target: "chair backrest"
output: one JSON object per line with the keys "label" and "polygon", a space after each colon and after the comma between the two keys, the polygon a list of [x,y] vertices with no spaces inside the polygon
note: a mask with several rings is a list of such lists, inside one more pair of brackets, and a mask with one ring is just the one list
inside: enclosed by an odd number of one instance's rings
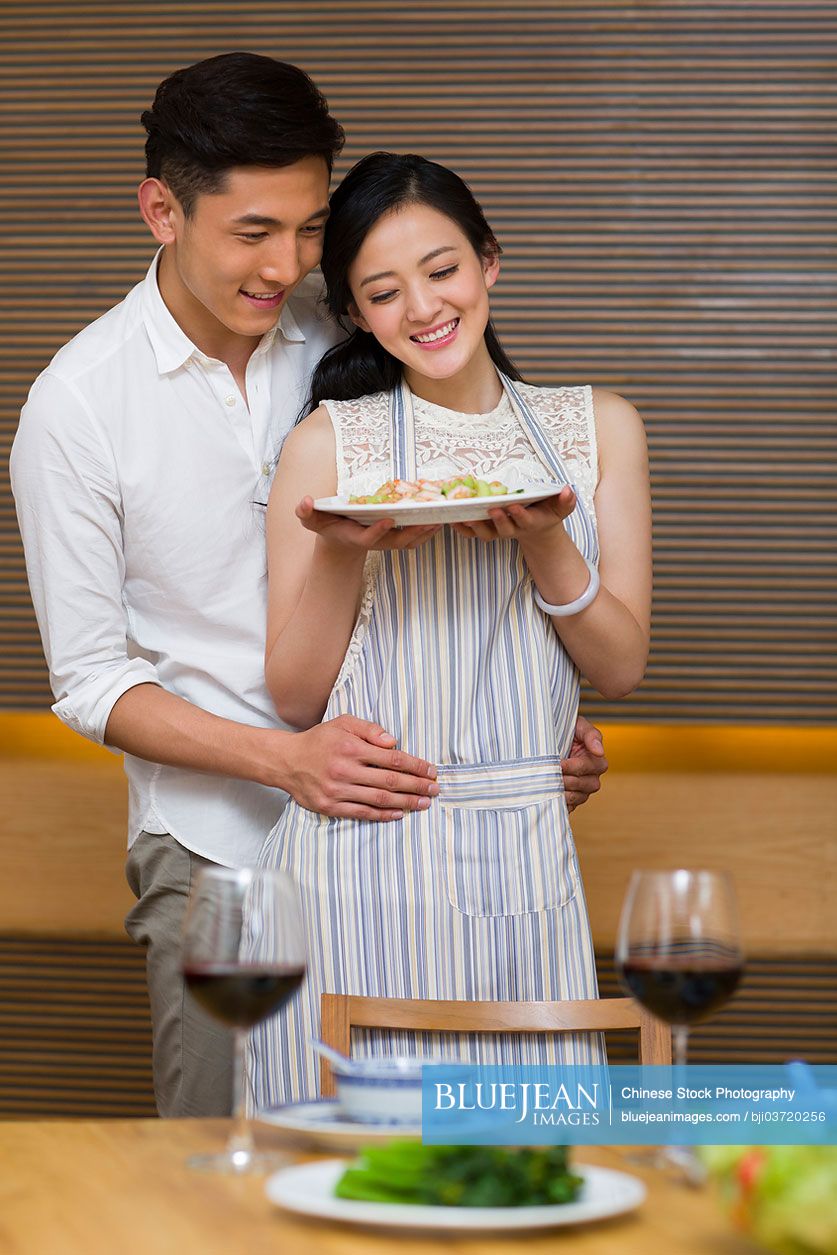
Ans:
{"label": "chair backrest", "polygon": [[[321,1040],[346,1055],[350,1055],[351,1027],[447,1032],[567,1032],[636,1029],[639,1034],[639,1061],[643,1064],[671,1064],[671,1030],[631,998],[615,998],[545,1002],[511,1002],[392,999],[323,993],[321,997]],[[333,1096],[335,1089],[330,1066],[323,1059],[321,1069],[321,1091],[323,1096]]]}

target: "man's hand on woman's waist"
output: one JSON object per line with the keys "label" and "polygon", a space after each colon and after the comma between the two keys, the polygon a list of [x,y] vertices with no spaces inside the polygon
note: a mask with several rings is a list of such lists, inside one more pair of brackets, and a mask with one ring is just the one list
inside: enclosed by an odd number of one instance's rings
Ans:
{"label": "man's hand on woman's waist", "polygon": [[561,764],[564,777],[566,802],[570,811],[587,801],[591,795],[601,789],[601,777],[608,769],[609,764],[605,756],[601,732],[582,716],[578,716],[571,753]]}
{"label": "man's hand on woman's waist", "polygon": [[276,780],[304,808],[333,817],[383,821],[400,819],[405,812],[426,809],[439,790],[435,767],[396,748],[394,737],[378,725],[350,715],[344,715],[310,729],[287,736],[284,745],[283,778]]}

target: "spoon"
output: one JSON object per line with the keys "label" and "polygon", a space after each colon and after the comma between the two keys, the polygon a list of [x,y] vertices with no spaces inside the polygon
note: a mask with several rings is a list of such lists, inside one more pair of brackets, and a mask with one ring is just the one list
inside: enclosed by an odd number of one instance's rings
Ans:
{"label": "spoon", "polygon": [[344,1073],[355,1073],[363,1069],[360,1065],[332,1047],[313,1037],[308,1041],[314,1052],[323,1057],[338,1071]]}

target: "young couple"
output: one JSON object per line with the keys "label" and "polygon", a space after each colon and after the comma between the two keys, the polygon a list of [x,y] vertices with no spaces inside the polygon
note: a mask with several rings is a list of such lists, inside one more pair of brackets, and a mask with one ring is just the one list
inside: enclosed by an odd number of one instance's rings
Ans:
{"label": "young couple", "polygon": [[[528,999],[595,996],[592,950],[567,813],[595,789],[606,765],[598,732],[577,716],[579,671],[610,697],[639,683],[647,654],[650,584],[648,483],[641,420],[625,400],[587,388],[536,389],[521,382],[490,328],[488,297],[499,271],[499,247],[470,192],[454,174],[420,158],[376,154],[357,165],[328,202],[329,173],[343,134],[304,72],[269,58],[230,53],[180,71],[160,85],[146,124],[148,176],[139,189],[141,214],[161,247],[143,283],[59,352],[31,389],[13,451],[12,474],[29,575],[60,718],[85,735],[124,751],[130,786],[129,879],[138,899],[126,926],[147,949],[157,1100],[162,1114],[214,1114],[229,1110],[230,1038],[183,996],[178,934],[191,881],[205,863],[281,865],[297,879],[305,910],[310,976],[277,1037],[268,1028],[254,1040],[253,1079],[260,1102],[310,1094],[314,1070],[307,1048],[321,989],[398,996]],[[313,511],[315,496],[370,491],[392,476],[438,478],[465,472],[521,483],[555,481],[565,486],[543,504],[493,511],[489,522],[443,529],[361,525]],[[309,276],[322,257],[331,321],[321,310],[321,283]]]}

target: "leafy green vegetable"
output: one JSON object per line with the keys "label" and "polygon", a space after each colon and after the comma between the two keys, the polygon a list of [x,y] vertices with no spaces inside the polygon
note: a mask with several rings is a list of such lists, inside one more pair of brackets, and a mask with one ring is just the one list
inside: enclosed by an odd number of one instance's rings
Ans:
{"label": "leafy green vegetable", "polygon": [[582,1185],[582,1178],[569,1172],[567,1147],[532,1148],[424,1146],[415,1141],[396,1141],[384,1146],[365,1148],[358,1159],[345,1171],[334,1189],[338,1197],[366,1201],[460,1207],[508,1207],[568,1203],[576,1198]]}

